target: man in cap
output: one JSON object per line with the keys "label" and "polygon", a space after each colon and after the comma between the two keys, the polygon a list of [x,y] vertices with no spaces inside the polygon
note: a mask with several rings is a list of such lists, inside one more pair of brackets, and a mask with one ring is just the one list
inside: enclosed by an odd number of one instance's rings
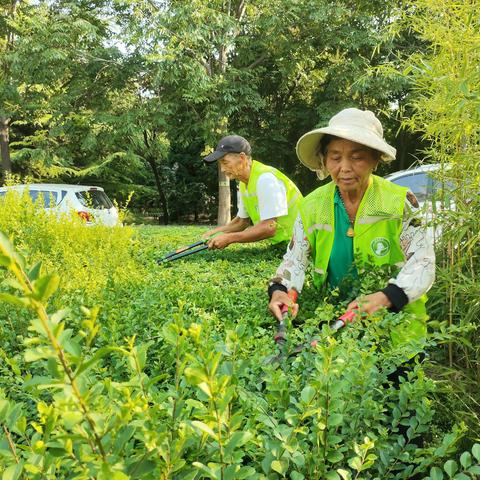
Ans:
{"label": "man in cap", "polygon": [[272,244],[290,240],[294,222],[298,212],[298,203],[302,197],[301,193],[294,183],[281,172],[273,167],[263,164],[251,158],[251,146],[245,138],[237,135],[229,135],[221,139],[214,152],[203,159],[206,163],[220,162],[220,168],[228,177],[239,181],[238,210],[237,216],[225,226],[220,226],[205,233],[203,237],[208,237],[215,233],[222,232],[222,234],[210,239],[207,246],[211,249],[222,249],[233,243],[246,243],[269,239]]}

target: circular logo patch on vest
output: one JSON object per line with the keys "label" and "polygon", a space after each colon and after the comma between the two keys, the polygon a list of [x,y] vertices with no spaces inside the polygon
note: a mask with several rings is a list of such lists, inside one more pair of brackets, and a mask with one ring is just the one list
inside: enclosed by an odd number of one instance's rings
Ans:
{"label": "circular logo patch on vest", "polygon": [[378,237],[374,239],[373,239],[371,243],[371,248],[374,254],[379,257],[382,257],[386,255],[390,252],[390,244],[389,240],[384,237]]}

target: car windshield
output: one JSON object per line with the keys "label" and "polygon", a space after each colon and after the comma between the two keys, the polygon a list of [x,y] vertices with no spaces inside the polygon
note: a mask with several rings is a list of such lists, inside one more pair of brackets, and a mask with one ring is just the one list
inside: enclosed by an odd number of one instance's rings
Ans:
{"label": "car windshield", "polygon": [[112,203],[105,193],[102,190],[91,189],[87,191],[79,191],[74,193],[82,205],[88,208],[97,209],[108,209],[113,207]]}

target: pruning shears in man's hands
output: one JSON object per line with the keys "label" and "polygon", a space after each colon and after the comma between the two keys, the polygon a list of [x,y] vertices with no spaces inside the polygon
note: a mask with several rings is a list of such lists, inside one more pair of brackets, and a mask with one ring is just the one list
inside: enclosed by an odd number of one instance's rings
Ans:
{"label": "pruning shears in man's hands", "polygon": [[213,234],[203,239],[186,246],[180,247],[173,251],[166,254],[162,258],[157,259],[157,263],[161,264],[172,261],[203,251],[210,248],[209,243],[210,241],[218,236],[221,236],[221,234]]}
{"label": "pruning shears in man's hands", "polygon": [[173,251],[168,253],[161,258],[156,260],[159,265],[160,264],[179,259],[199,252],[208,249],[207,242],[209,240],[201,240],[194,243],[177,249]]}

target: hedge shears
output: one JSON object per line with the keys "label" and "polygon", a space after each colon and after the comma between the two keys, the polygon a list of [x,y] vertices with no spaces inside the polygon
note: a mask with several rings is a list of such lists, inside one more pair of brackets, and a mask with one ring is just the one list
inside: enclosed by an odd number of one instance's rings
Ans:
{"label": "hedge shears", "polygon": [[[284,303],[281,307],[281,320],[278,321],[277,329],[274,338],[275,342],[278,346],[279,350],[279,354],[268,357],[265,362],[266,364],[279,362],[285,359],[287,356],[285,351],[287,338],[286,333],[286,324],[288,320],[289,312],[289,305]],[[292,288],[288,293],[290,300],[295,304],[298,297],[298,292]]]}
{"label": "hedge shears", "polygon": [[208,239],[204,239],[206,240],[201,240],[194,243],[177,249],[173,251],[168,253],[162,257],[156,260],[158,264],[162,264],[167,262],[176,260],[202,251],[208,249],[208,244],[207,246]]}
{"label": "hedge shears", "polygon": [[[268,357],[265,362],[267,364],[280,362],[290,356],[297,354],[310,346],[314,347],[318,344],[318,339],[313,339],[307,344],[301,344],[296,346],[292,351],[287,354],[286,351],[286,343],[287,339],[286,334],[286,323],[289,313],[289,308],[287,304],[283,304],[281,308],[282,318],[278,325],[276,334],[274,338],[277,345],[279,346],[280,352],[276,355]],[[335,331],[339,330],[348,324],[353,322],[358,312],[354,310],[348,310],[336,320],[330,323],[330,328]],[[298,297],[297,291],[292,289],[287,294],[295,304]]]}

